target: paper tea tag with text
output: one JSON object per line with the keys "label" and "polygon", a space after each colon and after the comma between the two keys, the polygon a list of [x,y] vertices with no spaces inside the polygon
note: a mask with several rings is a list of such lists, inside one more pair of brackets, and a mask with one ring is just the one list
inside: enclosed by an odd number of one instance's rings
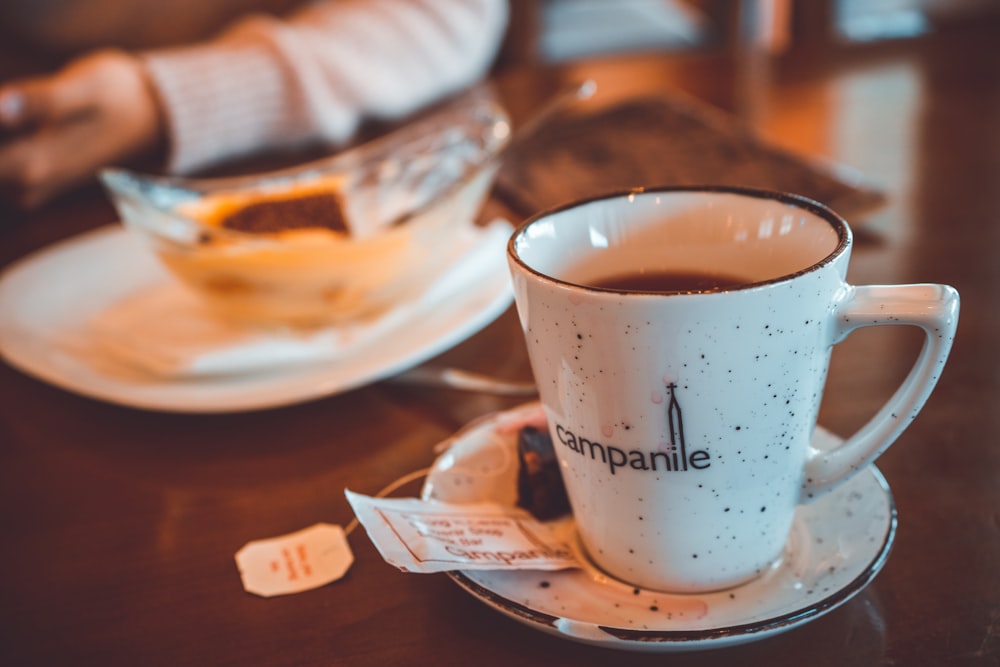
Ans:
{"label": "paper tea tag with text", "polygon": [[316,588],[340,579],[353,563],[353,557],[342,526],[321,523],[287,535],[249,542],[234,555],[246,591],[264,597],[296,593]]}
{"label": "paper tea tag with text", "polygon": [[572,548],[572,531],[565,523],[542,524],[520,509],[494,504],[454,504],[424,501],[414,498],[374,498],[344,490],[348,500],[372,541],[386,562],[405,572],[428,573],[456,570],[556,570],[581,566]]}

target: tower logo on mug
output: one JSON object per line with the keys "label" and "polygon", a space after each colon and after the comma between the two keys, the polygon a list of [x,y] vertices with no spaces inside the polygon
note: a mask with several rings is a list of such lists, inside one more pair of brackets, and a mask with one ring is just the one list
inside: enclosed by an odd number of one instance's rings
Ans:
{"label": "tower logo on mug", "polygon": [[671,383],[666,386],[670,394],[665,415],[668,440],[656,450],[624,449],[609,443],[603,443],[572,431],[561,424],[556,424],[555,429],[559,442],[577,454],[607,466],[612,476],[620,468],[628,468],[640,471],[657,472],[682,472],[708,469],[711,464],[711,454],[702,448],[688,453],[684,433],[681,408],[678,400],[676,383]]}

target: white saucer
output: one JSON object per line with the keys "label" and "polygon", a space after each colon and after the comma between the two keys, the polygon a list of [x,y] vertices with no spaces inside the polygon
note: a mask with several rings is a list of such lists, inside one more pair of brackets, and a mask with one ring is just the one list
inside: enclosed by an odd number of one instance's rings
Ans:
{"label": "white saucer", "polygon": [[[471,594],[503,614],[542,631],[579,642],[613,648],[652,652],[671,652],[722,647],[764,638],[806,623],[834,609],[861,591],[878,573],[887,559],[896,531],[896,512],[886,480],[873,465],[836,491],[799,510],[783,559],[762,577],[740,587],[708,594],[674,595],[638,589],[611,578],[589,565],[583,569],[554,571],[461,571],[449,575]],[[492,501],[510,504],[516,503],[517,456],[515,436],[521,425],[540,412],[536,402],[477,421],[456,435],[430,470],[422,496],[452,502]],[[822,448],[837,443],[838,437],[818,429],[813,444]]]}
{"label": "white saucer", "polygon": [[400,373],[452,347],[486,326],[510,306],[512,299],[504,252],[476,267],[474,276],[432,309],[416,307],[393,328],[341,359],[301,365],[275,372],[210,377],[165,379],[137,373],[126,373],[87,354],[86,340],[73,339],[94,315],[129,295],[172,279],[139,240],[116,224],[78,235],[30,255],[7,268],[0,279],[0,354],[9,364],[34,377],[79,394],[132,407],[171,412],[232,412],[281,406],[334,394]]}

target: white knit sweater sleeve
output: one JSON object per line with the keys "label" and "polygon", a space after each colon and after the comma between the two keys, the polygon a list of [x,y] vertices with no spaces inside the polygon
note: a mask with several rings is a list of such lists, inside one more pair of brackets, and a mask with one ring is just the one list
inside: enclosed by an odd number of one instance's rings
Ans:
{"label": "white knit sweater sleeve", "polygon": [[246,18],[209,43],[144,53],[143,58],[164,110],[169,143],[166,169],[181,174],[261,150],[293,148],[313,141],[336,145],[350,137],[363,119],[399,117],[475,82],[485,74],[499,49],[508,20],[507,0],[328,0],[310,5],[284,20],[258,15]]}

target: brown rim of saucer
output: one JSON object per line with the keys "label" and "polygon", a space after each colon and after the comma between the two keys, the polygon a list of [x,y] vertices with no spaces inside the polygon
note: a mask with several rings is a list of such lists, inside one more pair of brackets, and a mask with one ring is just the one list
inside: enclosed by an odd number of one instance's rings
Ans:
{"label": "brown rim of saucer", "polygon": [[525,271],[546,281],[583,290],[607,294],[636,294],[654,296],[673,296],[690,294],[683,292],[647,292],[604,288],[569,282],[543,273],[528,265],[515,250],[516,241],[527,228],[540,219],[571,209],[598,202],[634,195],[645,195],[679,193],[717,193],[738,195],[781,202],[812,213],[827,221],[837,233],[838,242],[835,248],[824,258],[800,270],[773,278],[720,289],[710,292],[695,292],[694,295],[703,296],[746,290],[784,282],[825,267],[849,249],[852,243],[852,233],[846,220],[824,204],[804,196],[791,193],[748,187],[715,185],[637,187],[612,191],[578,199],[540,211],[528,218],[516,228],[507,243],[507,256]]}

